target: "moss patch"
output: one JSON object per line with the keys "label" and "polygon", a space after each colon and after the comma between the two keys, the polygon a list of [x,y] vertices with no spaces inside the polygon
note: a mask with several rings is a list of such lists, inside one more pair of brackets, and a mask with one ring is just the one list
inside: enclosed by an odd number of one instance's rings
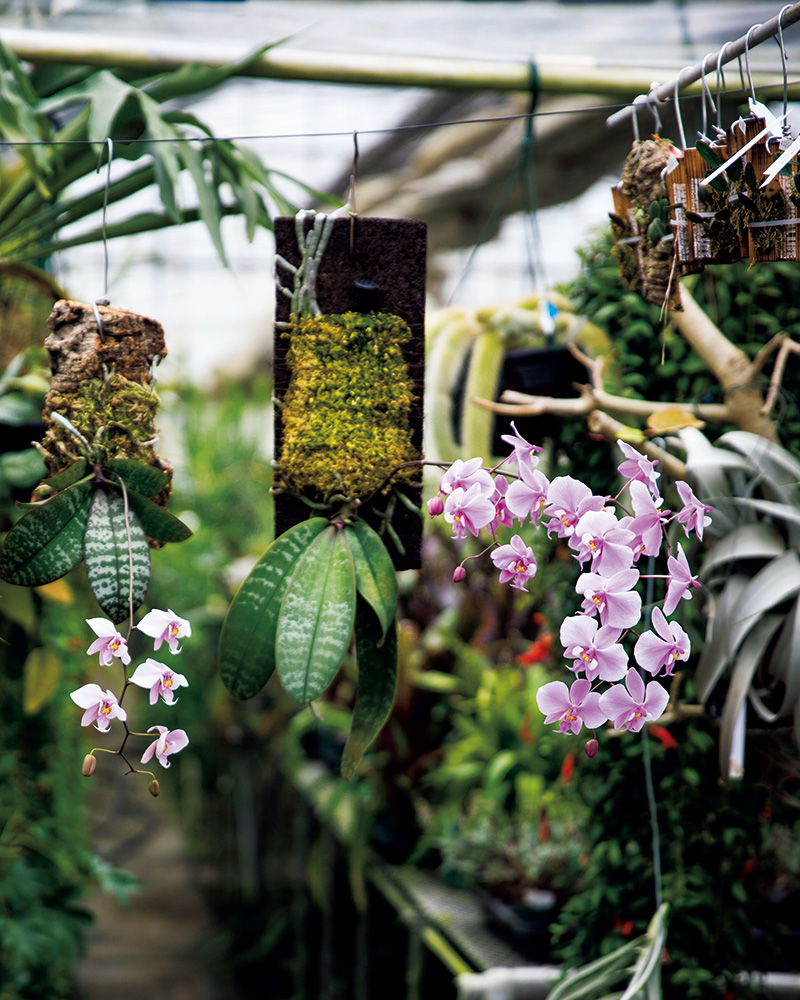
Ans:
{"label": "moss patch", "polygon": [[[347,498],[364,497],[381,488],[388,476],[403,463],[419,458],[412,443],[409,417],[414,394],[402,348],[411,338],[409,326],[394,314],[348,312],[341,315],[306,317],[294,322],[290,332],[291,344],[285,361],[292,375],[282,404],[283,442],[275,477],[293,492],[316,494],[325,502],[337,496]],[[414,470],[405,470],[397,474],[394,481],[410,478]]]}

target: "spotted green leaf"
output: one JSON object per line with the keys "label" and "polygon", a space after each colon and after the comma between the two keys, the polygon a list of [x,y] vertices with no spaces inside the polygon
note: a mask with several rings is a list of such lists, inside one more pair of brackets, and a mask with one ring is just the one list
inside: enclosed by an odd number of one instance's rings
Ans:
{"label": "spotted green leaf", "polygon": [[10,583],[26,586],[38,586],[62,577],[79,562],[83,553],[83,537],[90,505],[92,486],[89,482],[76,485],[57,494],[46,502],[36,506],[21,518],[8,533],[0,555],[0,577]]}
{"label": "spotted green leaf", "polygon": [[95,490],[86,526],[84,540],[84,560],[91,589],[99,605],[115,624],[120,623],[141,605],[146,595],[150,578],[150,554],[147,538],[138,518],[132,509],[126,510],[121,492],[99,486]]}
{"label": "spotted green leaf", "polygon": [[276,660],[279,677],[286,691],[299,702],[306,703],[321,695],[332,681],[347,651],[354,622],[356,597],[355,574],[351,552],[343,530],[331,525],[316,537],[301,558],[289,582],[279,613],[276,641]]}
{"label": "spotted green leaf", "polygon": [[164,471],[148,464],[127,459],[114,459],[105,462],[103,468],[119,476],[124,482],[127,489],[138,493],[147,498],[155,496],[168,486],[170,478]]}
{"label": "spotted green leaf", "polygon": [[356,521],[346,525],[344,532],[351,548],[356,578],[356,586],[359,593],[368,603],[377,616],[381,626],[382,634],[386,633],[395,616],[398,592],[397,578],[391,557],[382,541],[375,531],[364,522]]}
{"label": "spotted green leaf", "polygon": [[355,618],[355,634],[358,681],[356,700],[353,712],[350,732],[342,755],[341,775],[348,780],[353,774],[364,753],[378,734],[388,718],[394,701],[397,681],[397,632],[394,618],[385,632],[372,610],[363,599],[359,599]]}
{"label": "spotted green leaf", "polygon": [[240,587],[231,604],[222,627],[218,655],[220,673],[224,684],[233,697],[242,700],[253,697],[263,688],[275,668],[275,642],[279,612],[287,585],[302,555],[311,543],[329,523],[325,518],[312,518],[294,526],[274,540]]}
{"label": "spotted green leaf", "polygon": [[192,535],[191,531],[186,525],[164,508],[131,490],[127,490],[127,495],[130,507],[136,514],[147,536],[162,542],[177,542],[184,541]]}

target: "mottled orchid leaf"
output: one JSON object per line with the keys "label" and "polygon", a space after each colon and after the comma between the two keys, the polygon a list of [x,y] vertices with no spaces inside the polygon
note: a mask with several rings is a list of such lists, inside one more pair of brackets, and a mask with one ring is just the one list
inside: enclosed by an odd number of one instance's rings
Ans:
{"label": "mottled orchid leaf", "polygon": [[104,462],[103,468],[119,476],[124,482],[127,489],[140,494],[144,497],[151,498],[159,493],[169,485],[170,477],[162,470],[147,464],[127,459],[115,459]]}
{"label": "mottled orchid leaf", "polygon": [[25,586],[39,586],[62,577],[79,562],[83,554],[83,538],[91,500],[92,485],[87,482],[78,484],[57,494],[49,500],[36,506],[21,518],[10,530],[0,553],[0,577],[10,583]]}
{"label": "mottled orchid leaf", "polygon": [[285,690],[298,702],[307,703],[322,694],[333,680],[347,651],[354,623],[356,599],[355,572],[350,547],[341,528],[331,525],[319,534],[307,548],[289,582],[279,613],[276,641],[276,660],[278,673]]}
{"label": "mottled orchid leaf", "polygon": [[261,690],[275,669],[275,644],[279,611],[289,581],[301,557],[311,543],[329,523],[325,518],[312,518],[294,526],[275,539],[256,564],[235,595],[223,624],[219,643],[218,662],[222,680],[231,695],[240,700],[251,698]]}
{"label": "mottled orchid leaf", "polygon": [[88,461],[83,457],[53,476],[42,481],[42,484],[58,491],[64,490],[80,481],[87,474],[88,466]]}
{"label": "mottled orchid leaf", "polygon": [[341,760],[341,774],[346,780],[352,776],[364,754],[388,719],[394,702],[398,675],[397,632],[394,617],[386,631],[364,598],[358,598],[355,622],[355,635],[358,683],[350,730]]}
{"label": "mottled orchid leaf", "polygon": [[150,552],[146,535],[134,511],[126,508],[120,491],[97,486],[94,493],[84,535],[84,560],[91,589],[99,605],[114,624],[119,624],[142,604],[146,595],[150,578]]}
{"label": "mottled orchid leaf", "polygon": [[345,526],[344,533],[351,549],[358,593],[369,604],[379,620],[384,635],[394,620],[397,605],[398,587],[396,574],[391,557],[382,541],[375,531],[364,522],[355,521]]}
{"label": "mottled orchid leaf", "polygon": [[147,536],[155,540],[163,542],[181,542],[191,537],[192,532],[186,525],[164,508],[132,490],[127,490],[127,496],[129,505],[136,514]]}

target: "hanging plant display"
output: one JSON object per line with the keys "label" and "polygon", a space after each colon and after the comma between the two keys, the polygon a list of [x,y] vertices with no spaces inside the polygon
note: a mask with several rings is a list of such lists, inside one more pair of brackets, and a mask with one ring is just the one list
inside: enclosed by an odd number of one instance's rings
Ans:
{"label": "hanging plant display", "polygon": [[612,254],[618,260],[621,280],[629,290],[640,291],[640,278],[638,245],[642,237],[632,201],[621,189],[621,182],[611,188],[614,207],[614,211],[609,213],[614,239]]}
{"label": "hanging plant display", "polygon": [[[675,251],[681,275],[697,273],[707,264],[718,262],[713,252],[708,223],[712,224],[716,210],[709,205],[707,189],[700,185],[710,171],[704,152],[709,151],[714,158],[722,157],[720,164],[726,156],[725,147],[712,146],[700,141],[696,148],[684,150],[683,156],[666,178],[668,200],[674,207],[674,217],[672,224],[675,236]],[[711,188],[711,199],[716,194],[716,190]]]}
{"label": "hanging plant display", "polygon": [[638,227],[643,234],[637,245],[638,264],[642,295],[645,300],[670,309],[680,309],[680,293],[674,248],[674,236],[671,230],[671,206],[664,179],[676,152],[669,140],[656,137],[648,140],[635,142],[622,168],[621,191],[632,202]]}
{"label": "hanging plant display", "polygon": [[51,358],[52,379],[44,410],[46,430],[40,449],[50,476],[36,488],[27,512],[10,530],[0,552],[0,577],[14,585],[37,586],[59,579],[83,560],[91,588],[101,608],[116,625],[131,615],[145,600],[150,578],[150,547],[187,539],[192,532],[164,508],[170,494],[172,467],[153,452],[158,397],[151,383],[153,368],[166,353],[162,327],[155,321],[124,310],[62,300],[57,302],[47,324],[51,332],[45,342]]}
{"label": "hanging plant display", "polygon": [[312,212],[300,212],[296,219],[276,219],[278,306],[276,310],[275,369],[276,422],[275,461],[276,538],[239,589],[230,606],[220,638],[219,661],[222,680],[236,699],[255,696],[275,671],[286,691],[302,705],[315,701],[332,684],[353,640],[359,680],[351,728],[342,758],[341,771],[348,778],[385,721],[393,704],[397,672],[396,569],[418,565],[421,533],[419,470],[421,455],[424,337],[425,226],[411,220],[334,219]]}

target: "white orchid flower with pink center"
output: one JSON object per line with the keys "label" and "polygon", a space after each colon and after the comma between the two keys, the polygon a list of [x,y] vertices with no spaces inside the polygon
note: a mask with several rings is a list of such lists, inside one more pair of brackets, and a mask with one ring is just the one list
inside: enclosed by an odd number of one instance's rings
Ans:
{"label": "white orchid flower with pink center", "polygon": [[627,672],[624,685],[616,684],[602,693],[599,697],[601,709],[614,724],[614,728],[636,732],[640,731],[645,723],[656,721],[663,713],[669,701],[669,695],[665,688],[655,680],[646,685],[635,668],[630,668]]}
{"label": "white orchid flower with pink center", "polygon": [[683,505],[682,509],[678,512],[677,517],[678,522],[684,525],[685,534],[688,539],[691,530],[694,530],[698,538],[702,541],[704,528],[710,524],[712,520],[708,515],[715,508],[703,504],[695,495],[687,483],[680,481],[675,484]]}
{"label": "white orchid flower with pink center", "polygon": [[551,480],[547,495],[547,505],[544,512],[552,518],[547,525],[548,535],[555,531],[559,539],[571,536],[580,517],[591,510],[600,510],[605,506],[606,498],[594,495],[587,485],[569,476],[563,476]]}
{"label": "white orchid flower with pink center", "polygon": [[507,506],[506,498],[509,487],[506,477],[502,475],[496,475],[494,480],[495,490],[493,494],[489,499],[494,504],[495,510],[495,516],[487,527],[489,532],[494,535],[500,526],[513,527],[513,516]]}
{"label": "white orchid flower with pink center", "polygon": [[115,695],[109,690],[103,691],[98,684],[89,683],[70,693],[70,697],[74,703],[85,710],[81,722],[82,727],[94,723],[96,728],[103,733],[109,730],[110,721],[116,718],[125,721],[127,717],[125,710],[121,708]]}
{"label": "white orchid flower with pink center", "polygon": [[584,671],[587,679],[593,681],[598,678],[603,681],[610,682],[618,681],[624,677],[628,666],[628,656],[619,641],[623,631],[607,625],[599,626],[595,618],[584,615],[575,615],[564,620],[560,629],[560,640],[565,649],[565,657],[574,661],[571,668],[576,672]]}
{"label": "white orchid flower with pink center", "polygon": [[168,642],[171,654],[180,653],[179,638],[191,636],[191,627],[189,621],[178,616],[170,608],[166,611],[155,609],[145,615],[136,627],[140,631],[154,639],[154,651],[158,651],[164,641]]}
{"label": "white orchid flower with pink center", "polygon": [[467,531],[477,537],[479,529],[487,526],[494,518],[496,513],[494,505],[482,491],[480,483],[475,482],[466,492],[462,487],[457,487],[448,494],[445,502],[444,517],[447,522],[453,526],[453,538],[459,540],[465,538]]}
{"label": "white orchid flower with pink center", "polygon": [[578,560],[582,565],[587,559],[591,559],[591,571],[608,577],[631,567],[635,556],[633,547],[635,540],[634,533],[620,526],[618,519],[612,511],[604,510],[590,511],[581,516],[568,542],[569,547],[576,550]]}
{"label": "white orchid flower with pink center", "polygon": [[547,497],[550,483],[544,474],[537,469],[529,468],[523,464],[519,464],[519,478],[510,484],[506,497],[506,506],[522,525],[529,514],[534,524],[540,518],[547,502]]}
{"label": "white orchid flower with pink center", "polygon": [[160,696],[166,704],[172,705],[175,700],[175,689],[184,686],[189,686],[185,676],[172,670],[168,666],[153,659],[149,658],[138,666],[131,677],[130,682],[140,687],[149,689],[149,700],[151,705],[155,704]]}
{"label": "white orchid flower with pink center", "polygon": [[641,617],[641,596],[631,589],[638,583],[639,573],[635,568],[631,568],[607,577],[592,573],[585,573],[579,577],[575,588],[578,594],[583,595],[582,607],[585,613],[591,615],[598,614],[601,624],[620,629],[626,629],[635,626]]}
{"label": "white orchid flower with pink center", "polygon": [[116,625],[107,619],[99,617],[85,620],[98,637],[92,643],[87,650],[87,656],[98,652],[100,665],[107,666],[112,664],[114,657],[120,658],[123,664],[127,665],[132,661],[128,650],[127,641],[118,631]]}
{"label": "white orchid flower with pink center", "polygon": [[618,471],[622,477],[632,481],[636,480],[644,484],[657,502],[661,500],[657,482],[661,474],[654,469],[659,460],[649,460],[631,445],[621,440],[617,440],[617,445],[626,457],[625,461],[618,466]]}
{"label": "white orchid flower with pink center", "polygon": [[677,622],[669,622],[659,607],[653,607],[651,621],[654,630],[642,633],[634,646],[634,658],[639,665],[655,677],[664,667],[666,676],[671,676],[677,660],[687,661],[691,648],[689,636]]}
{"label": "white orchid flower with pink center", "polygon": [[513,421],[511,421],[510,425],[513,431],[513,435],[501,435],[501,440],[507,444],[513,449],[514,455],[512,461],[516,461],[519,471],[526,467],[531,470],[537,465],[539,460],[537,454],[543,451],[542,447],[531,444],[524,438],[519,433]]}
{"label": "white orchid flower with pink center", "polygon": [[559,732],[578,734],[584,724],[590,729],[594,729],[608,721],[608,717],[600,707],[600,695],[591,691],[591,681],[580,678],[573,682],[569,689],[564,682],[555,681],[544,684],[536,693],[537,705],[545,716],[545,725],[559,720]]}
{"label": "white orchid flower with pink center", "polygon": [[492,563],[500,570],[500,583],[506,583],[510,581],[513,588],[525,590],[527,581],[535,575],[537,570],[537,563],[533,550],[525,544],[519,535],[513,535],[510,544],[502,545],[491,552]]}
{"label": "white orchid flower with pink center", "polygon": [[477,484],[480,488],[480,492],[487,497],[491,497],[495,488],[491,474],[486,470],[482,468],[483,462],[482,456],[464,461],[460,459],[455,460],[440,480],[440,492],[449,494],[458,488],[468,491],[472,486]]}
{"label": "white orchid flower with pink center", "polygon": [[188,737],[184,730],[180,729],[169,731],[167,727],[158,725],[149,727],[148,732],[158,731],[159,735],[157,739],[147,747],[141,759],[141,763],[148,763],[154,754],[161,765],[166,768],[170,767],[168,756],[181,750],[189,743]]}
{"label": "white orchid flower with pink center", "polygon": [[668,579],[667,592],[664,602],[663,611],[665,615],[671,615],[682,599],[690,600],[692,596],[690,588],[702,586],[696,576],[692,575],[687,558],[681,546],[677,545],[677,558],[669,556],[667,560]]}

